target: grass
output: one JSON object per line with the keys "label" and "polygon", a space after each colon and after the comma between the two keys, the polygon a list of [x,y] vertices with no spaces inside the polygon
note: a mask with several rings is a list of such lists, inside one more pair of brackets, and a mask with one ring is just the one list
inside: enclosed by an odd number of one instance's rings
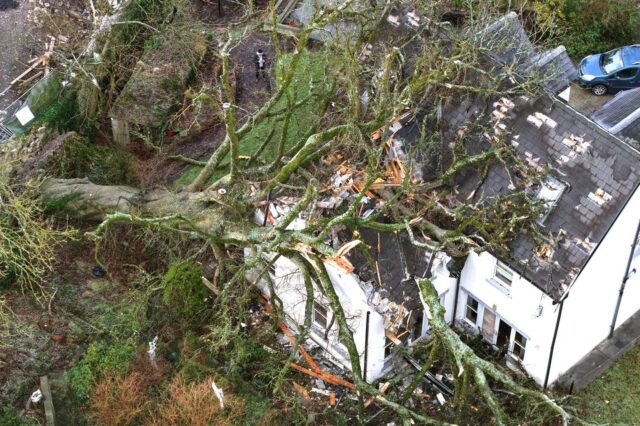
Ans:
{"label": "grass", "polygon": [[[320,53],[304,52],[301,57],[296,73],[288,90],[292,103],[297,102],[309,95],[313,87],[317,93],[324,86],[322,81],[329,58]],[[273,130],[269,143],[260,155],[260,159],[267,163],[271,162],[277,154],[277,150],[284,126],[284,116],[267,118],[244,137],[240,141],[239,152],[240,156],[250,156],[254,154]],[[285,152],[301,140],[309,131],[324,112],[320,110],[320,105],[315,96],[297,108],[290,120],[285,140]],[[201,167],[192,166],[177,181],[177,185],[186,185],[193,181],[200,171]],[[286,54],[279,60],[276,69],[277,76],[276,81],[278,81],[282,69],[286,69],[291,60],[291,54]],[[283,96],[275,106],[274,111],[287,108],[287,97]],[[223,167],[212,177],[211,182],[215,181],[226,174],[227,170]],[[228,159],[223,162],[223,166],[228,163]]]}
{"label": "grass", "polygon": [[638,345],[622,357],[601,376],[578,394],[574,403],[581,417],[589,422],[624,425],[635,425],[640,424],[640,367],[640,345]]}

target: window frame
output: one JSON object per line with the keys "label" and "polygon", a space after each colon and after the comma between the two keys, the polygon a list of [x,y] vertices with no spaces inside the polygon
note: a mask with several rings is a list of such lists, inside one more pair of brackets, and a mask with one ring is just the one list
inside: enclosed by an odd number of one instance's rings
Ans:
{"label": "window frame", "polygon": [[[313,302],[312,317],[312,324],[320,328],[323,332],[327,330],[329,323],[329,315],[330,311],[328,307],[325,306],[315,299]],[[318,321],[318,316],[324,317],[324,324]],[[324,310],[324,313],[320,312]]]}
{"label": "window frame", "polygon": [[[546,219],[549,216],[569,187],[566,183],[551,174],[547,174],[544,178],[539,189],[535,195],[535,199],[541,201],[544,207],[544,212],[540,216],[536,222],[541,226],[543,226]],[[554,193],[558,194],[552,198],[540,197],[545,187],[549,189]]]}
{"label": "window frame", "polygon": [[[526,355],[526,348],[528,340],[528,337],[518,330],[512,327],[513,338],[510,347],[511,345],[510,355],[520,362],[523,362]],[[519,343],[517,339],[518,335],[523,339],[523,343]],[[516,351],[516,347],[520,349]]]}
{"label": "window frame", "polygon": [[[476,331],[480,333],[484,340],[494,348],[496,348],[496,343],[498,335],[499,324],[502,322],[509,326],[511,330],[506,347],[507,351],[507,355],[517,362],[522,363],[526,355],[527,349],[527,345],[530,340],[528,336],[499,314],[470,293],[464,292],[467,298],[465,301],[464,321],[472,325]],[[483,327],[484,316],[488,309],[494,316],[494,325],[491,341],[484,336],[482,325]],[[467,318],[467,313],[469,298],[478,304],[475,311],[477,315],[475,324]],[[522,344],[516,340],[519,335],[522,339]]]}
{"label": "window frame", "polygon": [[[496,264],[494,268],[494,274],[493,278],[496,283],[508,289],[511,288],[516,275],[514,270],[507,264],[497,259]],[[506,278],[510,277],[510,279]]]}
{"label": "window frame", "polygon": [[[468,293],[465,303],[465,314],[464,319],[475,327],[477,326],[480,310],[480,301],[475,298]],[[469,310],[475,313],[475,321],[472,321],[468,316]],[[472,308],[469,304],[469,300],[475,302],[475,308]]]}

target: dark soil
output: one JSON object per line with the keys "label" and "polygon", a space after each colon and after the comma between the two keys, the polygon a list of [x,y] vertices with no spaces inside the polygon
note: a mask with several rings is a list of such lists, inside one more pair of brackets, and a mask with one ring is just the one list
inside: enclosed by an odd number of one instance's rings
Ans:
{"label": "dark soil", "polygon": [[[243,124],[248,116],[258,110],[269,98],[275,85],[274,73],[272,60],[275,56],[275,51],[268,33],[256,32],[245,36],[242,42],[231,51],[231,62],[234,66],[236,78],[236,104],[238,108],[238,120],[239,126]],[[216,124],[187,139],[178,138],[174,141],[168,139],[161,153],[142,158],[138,156],[138,172],[142,187],[169,186],[185,172],[190,166],[180,161],[168,160],[168,156],[181,155],[195,160],[206,161],[220,144],[226,135],[224,123]],[[255,67],[253,61],[255,53],[258,49],[262,49],[267,58],[268,71],[265,78],[256,79]],[[215,78],[212,74],[211,70],[214,64],[206,63],[201,67],[197,81],[191,86],[196,90],[201,87],[203,82],[211,82]],[[289,49],[293,46],[288,40],[282,40],[283,49]]]}
{"label": "dark soil", "polygon": [[0,0],[0,10],[5,10],[13,8],[17,8],[19,5],[18,1],[14,0]]}

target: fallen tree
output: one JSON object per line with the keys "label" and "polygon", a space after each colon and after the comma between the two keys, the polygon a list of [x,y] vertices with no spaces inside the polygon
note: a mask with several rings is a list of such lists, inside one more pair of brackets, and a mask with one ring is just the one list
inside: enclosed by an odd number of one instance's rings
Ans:
{"label": "fallen tree", "polygon": [[[297,67],[314,31],[321,31],[338,20],[362,21],[383,20],[389,5],[353,8],[354,0],[332,10],[318,11],[315,21],[298,32],[291,58],[279,78],[277,89],[263,105],[246,115],[243,123],[230,87],[230,52],[239,41],[231,37],[221,45],[218,54],[222,64],[220,92],[215,94],[224,111],[225,137],[206,161],[184,160],[203,167],[194,181],[177,191],[94,184],[85,179],[46,179],[39,188],[43,202],[65,202],[67,212],[82,219],[100,222],[89,236],[99,241],[113,224],[128,223],[203,241],[211,246],[218,262],[217,278],[222,296],[232,287],[255,285],[246,281],[246,270],[265,263],[264,254],[292,258],[305,278],[307,295],[306,318],[294,346],[302,343],[309,329],[314,282],[329,300],[342,343],[347,347],[359,401],[359,421],[366,422],[363,397],[368,395],[394,412],[406,423],[447,424],[410,408],[406,403],[417,383],[417,378],[401,397],[393,401],[365,381],[360,370],[360,359],[346,315],[323,263],[339,253],[324,241],[336,228],[370,228],[383,232],[407,232],[413,244],[462,257],[472,250],[504,251],[515,236],[524,233],[535,234],[539,206],[522,192],[488,202],[456,202],[456,180],[470,169],[487,170],[490,165],[501,164],[508,172],[525,170],[535,177],[537,173],[520,161],[504,137],[495,139],[483,150],[465,147],[465,138],[482,137],[487,130],[483,123],[468,123],[468,134],[450,141],[443,131],[427,131],[423,124],[418,148],[433,154],[434,176],[425,176],[419,184],[411,175],[423,166],[407,155],[407,171],[393,187],[373,187],[385,172],[386,138],[371,136],[376,129],[388,127],[401,111],[411,110],[418,117],[438,128],[437,117],[444,105],[466,97],[482,96],[486,103],[494,97],[525,93],[534,85],[505,84],[496,78],[486,78],[482,53],[469,41],[469,34],[486,22],[487,15],[475,17],[468,32],[451,36],[447,43],[435,38],[443,35],[433,7],[420,9],[426,25],[391,43],[388,50],[367,61],[358,59],[376,30],[370,26],[346,40],[327,40],[324,49],[335,61],[325,80],[314,83],[326,89],[294,102],[287,92],[295,83]],[[575,417],[541,391],[522,386],[496,366],[478,357],[446,323],[433,285],[425,279],[417,282],[429,311],[435,338],[432,351],[443,350],[456,377],[456,407],[461,412],[474,388],[482,396],[498,425],[512,422],[496,396],[493,385],[503,387],[529,403],[540,405],[565,425]],[[366,171],[368,177],[351,204],[318,217],[304,229],[289,229],[289,225],[302,213],[314,209],[331,173],[319,159],[343,151],[349,163]],[[296,119],[296,109],[309,101],[320,104],[324,115],[303,137],[288,146],[267,136],[263,144],[279,144],[271,164],[257,166],[260,148],[247,160],[240,157],[239,148],[249,133],[270,117],[285,129]],[[296,197],[297,201],[279,223],[270,226],[254,223],[253,212],[276,197]],[[366,218],[356,213],[361,201],[372,194],[384,201],[378,212]],[[408,66],[401,48],[410,45],[415,50]],[[370,98],[366,108],[361,103],[362,86]],[[427,371],[434,357],[430,356],[422,370]],[[214,179],[215,172],[222,170],[225,176]],[[282,98],[287,100],[287,108],[280,108]],[[244,256],[244,248],[252,254]]]}

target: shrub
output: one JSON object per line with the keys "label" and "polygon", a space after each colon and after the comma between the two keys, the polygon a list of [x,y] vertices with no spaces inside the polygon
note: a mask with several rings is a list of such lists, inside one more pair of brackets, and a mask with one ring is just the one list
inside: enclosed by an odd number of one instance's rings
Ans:
{"label": "shrub", "polygon": [[20,416],[16,410],[12,407],[8,406],[4,406],[4,407],[0,409],[0,426],[34,426],[38,424],[34,421],[30,419]]}
{"label": "shrub", "polygon": [[86,138],[75,136],[65,140],[62,154],[55,168],[54,174],[63,178],[79,178],[88,177],[94,184],[136,184],[133,155],[118,149],[90,144]]}
{"label": "shrub", "polygon": [[81,362],[66,373],[66,376],[71,392],[80,403],[84,403],[88,402],[92,394],[96,381],[106,375],[113,376],[119,376],[124,374],[127,370],[130,362],[133,358],[135,354],[135,347],[127,343],[118,343],[109,345],[103,342],[91,344]]}
{"label": "shrub", "polygon": [[172,310],[172,314],[176,315],[181,319],[189,323],[202,323],[207,317],[207,307],[206,300],[209,295],[209,290],[203,285],[201,280],[202,272],[200,268],[191,262],[185,261],[177,261],[171,263],[168,270],[163,279],[161,284],[163,289],[163,302]]}
{"label": "shrub", "polygon": [[89,417],[96,425],[115,426],[122,426],[134,424],[140,415],[144,410],[148,400],[146,393],[146,388],[143,382],[143,375],[139,373],[133,373],[125,377],[119,377],[111,374],[105,375],[102,379],[98,381],[92,393],[90,404],[90,412]]}
{"label": "shrub", "polygon": [[559,41],[566,45],[569,55],[578,59],[586,55],[598,52],[602,52],[618,46],[636,43],[640,40],[640,35],[637,29],[640,24],[640,9],[631,2],[624,0],[554,0],[546,1],[538,0],[533,3],[537,24],[548,34],[559,34]]}
{"label": "shrub", "polygon": [[219,402],[214,393],[211,386],[212,380],[208,379],[198,383],[188,384],[179,379],[174,379],[169,387],[167,400],[160,402],[152,414],[152,418],[145,424],[149,426],[180,426],[184,425],[197,426],[206,426],[210,425],[225,426],[238,424],[243,414],[243,401],[225,390],[224,401],[225,410],[221,410]]}
{"label": "shrub", "polygon": [[8,184],[0,179],[0,287],[6,286],[17,283],[23,291],[30,291],[38,295],[47,292],[41,283],[43,277],[51,271],[56,252],[56,246],[72,233],[54,230],[44,218],[40,203],[37,199],[36,187],[26,187],[19,193],[15,192]]}
{"label": "shrub", "polygon": [[44,113],[41,118],[41,121],[47,125],[47,127],[54,129],[60,132],[75,130],[77,125],[78,111],[76,91],[71,90],[65,90],[58,98]]}

